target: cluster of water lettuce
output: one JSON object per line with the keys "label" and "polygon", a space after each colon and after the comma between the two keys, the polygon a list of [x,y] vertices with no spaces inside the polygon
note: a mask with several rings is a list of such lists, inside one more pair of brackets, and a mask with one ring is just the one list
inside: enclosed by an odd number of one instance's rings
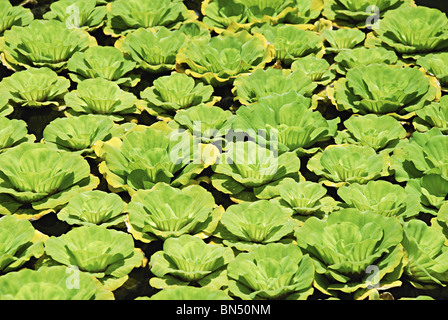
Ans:
{"label": "cluster of water lettuce", "polygon": [[[151,294],[132,293],[139,299],[308,299],[320,298],[379,299],[384,291],[406,298],[408,287],[416,288],[412,297],[435,298],[448,283],[447,223],[448,165],[448,99],[448,17],[438,10],[415,5],[412,0],[375,1],[374,9],[368,0],[203,0],[194,11],[179,0],[77,0],[37,1],[45,12],[37,18],[37,11],[0,0],[0,201],[0,299],[114,299],[117,291],[131,289],[134,270],[148,270]],[[54,215],[69,230],[60,234],[39,231],[39,218]],[[159,242],[161,251],[146,251],[150,242]]]}

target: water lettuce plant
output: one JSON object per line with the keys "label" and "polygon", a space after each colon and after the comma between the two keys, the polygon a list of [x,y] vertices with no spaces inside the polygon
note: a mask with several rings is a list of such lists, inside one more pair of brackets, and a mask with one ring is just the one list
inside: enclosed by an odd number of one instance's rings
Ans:
{"label": "water lettuce plant", "polygon": [[[395,52],[382,47],[374,47],[370,48],[362,47],[358,47],[350,50],[343,50],[337,54],[334,58],[335,64],[334,69],[340,74],[345,75],[349,69],[361,66],[365,66],[373,64],[385,64],[392,65],[397,63],[398,57]],[[344,29],[338,29],[341,30],[346,30]]]}
{"label": "water lettuce plant", "polygon": [[28,134],[27,125],[26,121],[15,119],[10,119],[0,115],[0,152],[2,152],[9,148],[13,147],[21,143],[26,142],[34,142],[36,137],[32,134]]}
{"label": "water lettuce plant", "polygon": [[279,94],[283,94],[291,92],[295,92],[304,96],[310,97],[317,86],[304,72],[299,70],[292,72],[287,69],[279,69],[270,68],[266,69],[259,69],[248,75],[241,75],[236,78],[233,84],[234,85],[232,92],[235,96],[235,100],[238,100],[241,104],[246,105],[253,103],[259,100],[260,98],[268,96],[274,93]]}
{"label": "water lettuce plant", "polygon": [[433,102],[421,109],[416,111],[416,116],[413,120],[413,125],[417,131],[421,132],[425,132],[433,128],[438,128],[441,132],[446,133],[448,129],[448,97],[443,95],[438,102]]}
{"label": "water lettuce plant", "polygon": [[54,145],[61,150],[69,151],[86,155],[95,153],[92,148],[95,143],[100,140],[105,141],[109,140],[112,136],[110,133],[114,124],[113,120],[107,116],[91,114],[77,116],[76,117],[58,118],[49,123],[45,128],[43,132],[43,138],[45,143],[49,143]]}
{"label": "water lettuce plant", "polygon": [[9,29],[13,26],[25,26],[29,24],[34,18],[34,17],[30,9],[19,6],[13,6],[9,1],[5,0],[0,0],[0,37],[3,36],[4,32]]}
{"label": "water lettuce plant", "polygon": [[20,70],[31,67],[47,67],[53,70],[58,71],[66,68],[67,60],[76,52],[85,50],[89,47],[98,45],[96,39],[85,31],[75,28],[71,29],[67,28],[65,23],[55,20],[40,20],[36,19],[26,26],[13,26],[11,29],[4,32],[3,55],[2,61],[6,66],[15,70]]}
{"label": "water lettuce plant", "polygon": [[204,16],[203,21],[210,29],[218,33],[221,33],[225,30],[231,30],[235,31],[239,29],[246,29],[250,27],[251,23],[248,22],[247,11],[244,3],[240,3],[235,0],[204,0],[201,5],[201,12]]}
{"label": "water lettuce plant", "polygon": [[106,6],[98,6],[96,1],[82,0],[61,0],[50,4],[50,11],[46,12],[43,16],[44,19],[53,20],[57,20],[66,23],[67,27],[73,29],[75,28],[90,31],[92,31],[100,27],[104,24],[107,11]]}
{"label": "water lettuce plant", "polygon": [[202,238],[208,237],[214,230],[224,210],[222,206],[217,206],[211,193],[199,185],[191,185],[181,189],[173,187],[160,181],[149,190],[137,190],[133,195],[127,207],[128,217],[128,231],[133,235],[135,239],[148,243],[154,240],[160,239],[164,240],[173,237],[178,237],[184,234],[189,234],[198,236]]}
{"label": "water lettuce plant", "polygon": [[391,152],[401,139],[405,139],[407,132],[398,120],[388,115],[366,114],[368,115],[358,116],[356,115],[352,116],[344,122],[345,129],[338,132],[335,138],[335,142],[339,144],[349,143],[352,144],[357,144],[371,147],[378,152]]}
{"label": "water lettuce plant", "polygon": [[[321,220],[315,217],[308,218],[301,227],[296,230],[297,243],[304,254],[309,254],[313,261],[316,271],[314,287],[328,295],[338,296],[338,292],[353,293],[356,299],[365,299],[370,290],[374,290],[382,287],[389,288],[401,285],[400,277],[406,264],[405,252],[401,243],[403,236],[403,228],[399,220],[393,217],[386,217],[373,212],[361,212],[356,209],[344,209],[330,214],[327,219]],[[376,277],[373,282],[369,270],[372,265],[378,266]]]}
{"label": "water lettuce plant", "polygon": [[304,57],[310,55],[320,58],[323,56],[324,52],[323,39],[316,33],[309,30],[303,30],[293,25],[277,25],[273,26],[268,24],[264,24],[260,27],[255,27],[251,29],[251,33],[255,34],[260,33],[267,39],[267,41],[273,45],[275,50],[275,59],[280,60],[283,66],[286,67],[290,66],[292,62],[301,57]]}
{"label": "water lettuce plant", "polygon": [[98,185],[99,179],[91,174],[88,162],[81,156],[70,152],[60,151],[50,145],[27,142],[9,149],[0,155],[0,163],[2,163],[0,171],[0,195],[4,199],[0,209],[0,214],[13,214],[22,215],[26,218],[37,218],[44,214],[52,211],[68,202],[71,197],[81,192],[91,190]]}
{"label": "water lettuce plant", "polygon": [[23,269],[0,276],[0,300],[115,300],[114,293],[107,289],[96,279],[84,272],[79,272],[75,283],[73,280],[72,270],[64,266],[53,266],[51,267],[42,267],[37,270]]}
{"label": "water lettuce plant", "polygon": [[404,224],[404,237],[402,243],[408,255],[409,262],[405,268],[404,273],[410,279],[410,283],[417,288],[422,289],[433,289],[441,286],[445,287],[448,281],[447,275],[448,267],[448,254],[445,243],[446,239],[441,230],[427,226],[422,220],[414,219]]}
{"label": "water lettuce plant", "polygon": [[[328,19],[342,26],[357,27],[361,28],[366,27],[371,24],[366,23],[374,12],[378,12],[379,16],[383,16],[387,11],[396,12],[399,7],[409,7],[413,2],[410,0],[380,0],[372,2],[367,0],[354,1],[350,0],[331,0],[325,1],[325,5],[323,11],[323,15]],[[375,5],[375,11],[370,6]]]}
{"label": "water lettuce plant", "polygon": [[11,76],[3,78],[0,83],[0,93],[5,95],[9,98],[9,102],[14,108],[19,107],[39,108],[44,106],[55,107],[55,108],[64,106],[64,95],[67,93],[70,86],[70,81],[64,77],[60,76],[55,72],[47,67],[37,68],[32,67],[26,70],[13,73]]}
{"label": "water lettuce plant", "polygon": [[106,115],[115,121],[122,121],[125,117],[140,113],[138,99],[133,93],[122,90],[117,83],[101,78],[85,79],[77,85],[77,89],[71,91],[64,96],[64,100],[68,108],[66,111],[68,115],[76,115],[89,114]]}
{"label": "water lettuce plant", "polygon": [[294,61],[291,65],[291,69],[293,72],[299,70],[303,71],[307,77],[309,77],[311,80],[319,85],[328,85],[336,76],[333,69],[330,68],[330,64],[324,59],[318,58],[314,56],[307,56],[298,59]]}
{"label": "water lettuce plant", "polygon": [[140,28],[156,28],[165,27],[171,29],[178,28],[183,22],[197,19],[196,15],[193,10],[188,10],[184,3],[179,0],[154,0],[150,1],[136,0],[118,0],[109,3],[107,6],[107,23],[104,29],[105,34],[115,36],[125,35],[134,31]]}
{"label": "water lettuce plant", "polygon": [[447,91],[448,89],[448,52],[442,52],[440,53],[427,54],[421,57],[417,60],[417,64],[423,67],[430,74],[436,77],[440,83],[442,90]]}
{"label": "water lettuce plant", "polygon": [[277,202],[285,209],[298,218],[298,216],[303,216],[307,217],[313,215],[322,216],[332,211],[336,208],[337,202],[331,197],[327,195],[328,193],[326,187],[318,183],[310,181],[300,181],[298,182],[291,178],[287,178],[280,182],[278,189],[279,189],[279,197],[273,199],[272,202]]}
{"label": "water lettuce plant", "polygon": [[364,32],[357,29],[341,28],[336,30],[328,29],[322,32],[323,39],[330,45],[325,47],[325,52],[343,52],[347,50],[355,48],[359,45],[365,40],[366,36]]}
{"label": "water lettuce plant", "polygon": [[183,45],[186,40],[186,35],[179,30],[170,30],[164,27],[160,27],[159,29],[153,30],[141,28],[121,38],[115,42],[115,46],[131,57],[137,63],[139,68],[145,71],[155,73],[159,73],[165,71],[174,70],[176,63],[176,56],[179,50]]}
{"label": "water lettuce plant", "polygon": [[112,81],[123,86],[134,86],[141,80],[136,74],[132,72],[136,67],[136,62],[126,56],[118,49],[114,47],[102,46],[93,46],[82,52],[75,52],[71,58],[67,61],[67,68],[69,72],[70,79],[75,82],[79,83],[86,79],[101,78]]}
{"label": "water lettuce plant", "polygon": [[308,296],[313,293],[314,268],[313,263],[308,254],[303,254],[301,250],[294,244],[280,244],[272,243],[258,247],[252,252],[239,254],[228,266],[229,290],[232,294],[244,300],[286,299],[287,300],[306,300]]}
{"label": "water lettuce plant", "polygon": [[219,142],[225,143],[225,137],[232,126],[234,116],[230,110],[224,110],[220,107],[201,104],[184,110],[179,110],[174,117],[174,121],[170,123],[171,127],[176,128],[179,130],[186,129],[193,135],[194,139],[204,144],[211,143],[220,146]]}
{"label": "water lettuce plant", "polygon": [[44,253],[44,242],[48,237],[37,231],[29,221],[24,219],[19,219],[14,216],[8,215],[0,217],[0,237],[1,241],[0,250],[0,275],[20,269],[22,265],[32,258],[40,258]]}
{"label": "water lettuce plant", "polygon": [[421,209],[418,193],[414,192],[409,186],[403,187],[384,180],[370,181],[365,184],[355,183],[338,188],[337,193],[344,202],[343,207],[355,208],[362,212],[373,212],[388,217],[399,217],[405,219],[417,216]]}
{"label": "water lettuce plant", "polygon": [[123,285],[132,269],[142,266],[144,262],[144,254],[140,249],[134,247],[134,241],[131,235],[120,231],[110,229],[95,225],[74,228],[68,232],[58,237],[52,236],[45,241],[45,252],[49,259],[42,261],[42,266],[63,265],[70,267],[75,267],[84,272],[96,278],[103,284],[105,288],[113,291]]}
{"label": "water lettuce plant", "polygon": [[[316,143],[329,140],[336,134],[337,126],[340,120],[339,117],[331,120],[326,120],[319,111],[312,110],[310,99],[306,98],[299,93],[291,92],[280,94],[275,93],[259,99],[257,103],[251,104],[237,110],[236,115],[232,122],[232,128],[236,131],[240,131],[250,133],[257,135],[261,130],[266,130],[266,145],[269,145],[272,136],[278,144],[279,152],[294,151],[300,156],[317,152],[319,148],[313,147]],[[259,141],[263,138],[260,135]]]}
{"label": "water lettuce plant", "polygon": [[351,144],[344,144],[340,145],[331,145],[327,147],[322,151],[317,153],[308,161],[307,168],[322,178],[318,180],[328,186],[340,187],[341,185],[356,183],[364,184],[371,180],[375,180],[383,176],[389,176],[389,157],[387,153],[377,154],[374,149],[368,146],[362,146]]}
{"label": "water lettuce plant", "polygon": [[433,174],[429,173],[418,179],[412,179],[407,182],[407,186],[415,191],[416,195],[415,195],[420,202],[421,206],[421,211],[429,213],[436,215],[440,208],[446,201],[445,197],[448,193],[448,182],[445,178],[438,174]]}
{"label": "water lettuce plant", "polygon": [[181,133],[170,128],[166,125],[156,126],[145,127],[141,130],[130,130],[122,140],[115,137],[104,143],[98,142],[95,149],[96,155],[102,159],[99,169],[108,183],[110,189],[116,191],[126,191],[131,194],[138,189],[150,189],[158,182],[164,182],[177,187],[188,185],[191,180],[204,169],[205,165],[197,161],[193,161],[191,142],[191,135],[185,131]]}
{"label": "water lettuce plant", "polygon": [[286,177],[292,177],[296,179],[300,179],[300,160],[294,152],[285,152],[279,155],[274,148],[261,146],[250,140],[245,142],[241,141],[227,143],[226,152],[222,152],[212,167],[214,173],[211,177],[212,184],[215,188],[224,193],[231,194],[236,200],[240,196],[244,197],[248,196],[254,199],[269,199],[278,195],[278,183]]}
{"label": "water lettuce plant", "polygon": [[109,227],[116,226],[125,221],[126,204],[119,195],[99,190],[93,190],[77,194],[69,200],[68,204],[61,209],[57,214],[58,219],[71,225],[82,226],[97,225],[105,227]]}
{"label": "water lettuce plant", "polygon": [[141,98],[147,103],[141,107],[150,114],[155,115],[169,115],[179,110],[188,108],[202,104],[211,105],[215,104],[220,99],[213,96],[214,89],[211,85],[207,85],[201,82],[198,82],[193,78],[181,73],[172,73],[171,75],[158,77],[154,82],[152,86],[145,89],[140,93]]}
{"label": "water lettuce plant", "polygon": [[151,271],[154,275],[150,280],[150,285],[156,288],[163,289],[175,286],[183,286],[196,284],[196,286],[205,287],[213,289],[219,289],[228,284],[227,273],[227,264],[234,259],[234,254],[231,248],[209,243],[205,243],[202,239],[189,235],[184,235],[167,239],[163,244],[163,249],[154,253],[151,257],[150,261]]}
{"label": "water lettuce plant", "polygon": [[274,47],[268,43],[264,37],[260,35],[252,35],[248,32],[244,30],[236,33],[224,32],[217,36],[209,39],[193,39],[185,44],[177,53],[176,60],[179,70],[183,70],[186,74],[202,80],[208,84],[215,86],[220,86],[231,83],[240,74],[246,74],[265,67],[265,65],[273,59],[275,54]]}
{"label": "water lettuce plant", "polygon": [[369,113],[384,114],[391,114],[399,118],[409,118],[414,115],[414,111],[422,108],[425,104],[434,100],[440,96],[440,89],[434,81],[416,68],[395,66],[380,64],[371,64],[371,65],[356,67],[347,71],[346,77],[339,80],[334,84],[334,89],[328,88],[328,92],[333,102],[340,111],[345,110],[349,110],[355,113],[365,114]]}
{"label": "water lettuce plant", "polygon": [[374,31],[380,41],[380,45],[390,48],[406,57],[417,59],[422,55],[431,52],[436,52],[444,50],[448,48],[448,37],[447,33],[448,27],[448,19],[446,15],[439,10],[422,6],[407,6],[386,12],[379,26],[374,26]]}
{"label": "water lettuce plant", "polygon": [[291,213],[284,212],[281,206],[277,203],[266,200],[258,200],[254,202],[244,202],[232,205],[228,207],[220,219],[219,224],[213,235],[221,240],[224,245],[235,248],[240,251],[252,251],[261,245],[277,242],[288,242],[288,236],[290,239],[298,222],[292,218]]}
{"label": "water lettuce plant", "polygon": [[448,158],[445,149],[448,142],[446,138],[438,128],[434,128],[423,133],[414,132],[410,138],[396,147],[391,158],[391,167],[395,173],[395,178],[398,182],[407,181],[413,179],[417,179],[429,174],[435,174],[440,175],[443,179],[448,180],[448,166],[447,162]]}

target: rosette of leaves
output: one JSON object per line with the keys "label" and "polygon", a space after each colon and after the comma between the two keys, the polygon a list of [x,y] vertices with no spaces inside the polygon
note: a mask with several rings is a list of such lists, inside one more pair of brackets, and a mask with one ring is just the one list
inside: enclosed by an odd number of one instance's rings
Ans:
{"label": "rosette of leaves", "polygon": [[44,242],[47,237],[34,229],[33,225],[27,220],[17,218],[17,217],[8,215],[0,218],[0,237],[1,241],[0,248],[0,274],[4,274],[21,268],[24,264],[32,258],[40,258],[44,253]]}
{"label": "rosette of leaves", "polygon": [[[389,288],[402,285],[400,279],[407,261],[403,247],[400,243],[403,238],[403,228],[399,220],[393,217],[387,217],[371,212],[361,212],[356,209],[345,209],[330,213],[327,219],[321,220],[315,217],[310,217],[295,233],[298,245],[304,254],[309,254],[313,260],[316,272],[314,285],[317,289],[326,294],[337,297],[339,292],[352,294],[355,299],[365,299],[371,290],[381,290],[381,288]],[[377,266],[374,280],[371,275],[371,266]]]}
{"label": "rosette of leaves", "polygon": [[282,242],[287,243],[292,241],[291,237],[294,230],[298,225],[297,220],[293,219],[290,212],[283,211],[281,206],[277,203],[266,200],[258,200],[253,202],[244,202],[232,205],[227,208],[220,220],[217,228],[213,234],[216,237],[226,246],[233,247],[239,251],[252,251],[261,245],[278,242]]}
{"label": "rosette of leaves", "polygon": [[145,260],[143,252],[138,248],[134,248],[134,241],[131,235],[124,232],[110,229],[100,226],[92,225],[77,227],[58,237],[52,236],[46,240],[45,245],[46,258],[41,263],[42,266],[64,265],[69,267],[73,267],[98,279],[104,286],[108,290],[113,291],[122,286],[129,277],[128,274],[135,268],[142,266]]}
{"label": "rosette of leaves", "polygon": [[154,253],[150,260],[151,272],[156,276],[150,279],[150,285],[156,288],[163,289],[175,286],[183,286],[192,285],[214,289],[219,289],[228,283],[226,267],[228,263],[234,259],[234,254],[231,248],[221,246],[214,244],[207,244],[201,239],[197,237],[189,235],[182,235],[182,236],[165,240],[163,246],[163,250]]}
{"label": "rosette of leaves", "polygon": [[330,65],[325,59],[321,59],[313,56],[308,56],[295,60],[291,65],[291,69],[293,72],[299,70],[305,73],[305,75],[311,79],[316,84],[325,86],[329,84],[336,76],[334,72],[330,67]]}
{"label": "rosette of leaves", "polygon": [[404,188],[397,184],[393,184],[387,181],[380,180],[376,181],[370,181],[365,184],[361,184],[355,183],[338,188],[337,193],[344,202],[343,207],[355,208],[362,212],[373,212],[388,217],[399,217],[405,219],[413,217],[419,214],[421,208],[418,196],[409,186]]}
{"label": "rosette of leaves", "polygon": [[263,36],[259,35],[252,35],[245,30],[234,33],[226,31],[215,37],[193,39],[185,44],[177,53],[176,60],[178,65],[177,69],[182,70],[187,74],[202,80],[208,84],[215,86],[223,86],[231,83],[238,75],[253,72],[258,69],[261,69],[274,58],[275,54],[273,46],[269,44]]}
{"label": "rosette of leaves", "polygon": [[418,179],[412,179],[407,182],[407,186],[413,189],[416,193],[415,197],[419,198],[421,205],[421,211],[436,215],[442,205],[447,202],[445,198],[448,193],[448,181],[441,176],[437,174],[425,174],[424,176]]}
{"label": "rosette of leaves", "polygon": [[186,41],[186,35],[179,30],[170,30],[164,27],[161,27],[156,30],[141,28],[121,38],[115,42],[115,46],[129,56],[136,62],[139,68],[145,71],[153,73],[158,73],[175,69],[176,61],[176,56],[179,50]]}
{"label": "rosette of leaves", "polygon": [[140,28],[152,28],[165,27],[171,29],[178,28],[183,22],[197,19],[195,12],[187,9],[184,3],[180,0],[154,0],[150,1],[140,0],[117,0],[108,4],[107,23],[104,29],[105,34],[115,36],[125,35],[134,31]]}
{"label": "rosette of leaves", "polygon": [[78,277],[74,283],[73,278],[73,271],[65,266],[54,266],[52,267],[43,267],[36,270],[26,269],[22,269],[17,272],[12,272],[0,277],[0,300],[114,300],[115,298],[112,292],[106,289],[98,280],[83,272],[77,273]]}
{"label": "rosette of leaves", "polygon": [[206,24],[201,21],[194,20],[192,21],[184,22],[179,28],[179,30],[187,36],[187,39],[202,38],[211,38],[211,32]]}
{"label": "rosette of leaves", "polygon": [[229,289],[230,294],[238,297],[244,300],[263,300],[270,299],[293,300],[305,300],[312,294],[314,290],[312,286],[315,272],[312,260],[307,254],[303,254],[301,250],[294,244],[286,244],[272,243],[266,245],[257,247],[254,251],[247,253],[241,253],[232,261],[228,265]]}
{"label": "rosette of leaves", "polygon": [[347,71],[346,78],[342,78],[334,83],[334,89],[327,86],[327,91],[332,101],[336,106],[339,111],[349,110],[355,113],[366,114],[370,113],[381,114],[390,114],[396,117],[406,119],[412,117],[415,111],[422,108],[426,104],[440,96],[440,89],[435,82],[435,78],[428,77],[418,69],[410,67],[404,67],[381,64],[372,64],[372,65],[356,67]]}
{"label": "rosette of leaves", "polygon": [[251,140],[245,141],[229,142],[226,146],[226,151],[220,154],[212,168],[214,173],[211,177],[212,184],[217,190],[230,195],[233,200],[247,197],[252,200],[261,199],[269,199],[278,195],[278,185],[283,178],[291,177],[299,181],[301,176],[299,172],[301,161],[294,152],[285,152],[279,155],[275,146],[264,146]]}
{"label": "rosette of leaves", "polygon": [[371,180],[375,180],[383,176],[387,176],[390,174],[388,169],[389,165],[389,156],[387,153],[377,154],[374,149],[368,146],[362,146],[351,144],[344,144],[342,145],[331,145],[326,148],[309,159],[307,166],[308,169],[322,178],[318,181],[328,186],[339,187],[343,185],[355,183],[364,184]]}
{"label": "rosette of leaves", "polygon": [[293,0],[235,0],[236,3],[242,4],[246,7],[246,12],[249,22],[254,23],[262,23],[275,24],[283,22],[289,13],[297,13],[297,8],[294,8],[297,2]]}
{"label": "rosette of leaves", "polygon": [[34,142],[35,138],[34,134],[28,134],[27,125],[25,121],[16,119],[9,119],[3,116],[0,116],[0,153],[10,148],[25,142]]}
{"label": "rosette of leaves", "polygon": [[199,159],[195,161],[191,145],[192,137],[187,131],[181,132],[171,129],[164,121],[147,127],[132,129],[121,139],[115,137],[103,143],[100,141],[95,148],[96,155],[102,159],[99,169],[107,181],[110,190],[115,192],[126,191],[132,195],[137,189],[150,189],[158,182],[164,182],[176,187],[188,185],[193,178],[203,170],[205,166]]}
{"label": "rosette of leaves", "polygon": [[287,69],[279,69],[269,68],[267,69],[259,69],[248,75],[241,75],[236,78],[234,82],[234,86],[232,92],[237,100],[244,105],[248,105],[257,101],[261,98],[274,94],[284,94],[290,92],[294,92],[310,98],[314,90],[318,86],[302,71],[298,70],[293,72]]}
{"label": "rosette of leaves", "polygon": [[352,116],[344,122],[345,129],[338,132],[335,138],[335,143],[340,144],[349,143],[372,147],[376,152],[386,152],[390,153],[400,140],[405,138],[407,133],[406,131],[399,121],[388,115],[367,114],[362,116],[356,115]]}
{"label": "rosette of leaves", "polygon": [[[278,145],[279,152],[294,151],[300,156],[308,154],[312,154],[318,151],[318,147],[314,147],[316,143],[323,141],[327,141],[335,135],[340,119],[327,120],[317,111],[311,110],[310,99],[294,92],[290,92],[281,95],[275,94],[260,98],[257,102],[238,109],[235,117],[232,123],[232,128],[236,131],[242,131],[255,136],[264,130],[266,131],[266,140],[265,144],[269,145],[271,140],[275,138]],[[261,136],[257,138],[260,140]]]}
{"label": "rosette of leaves", "polygon": [[395,172],[395,179],[399,182],[407,181],[413,179],[417,179],[429,174],[435,174],[440,175],[443,179],[448,180],[448,156],[447,152],[448,144],[448,138],[437,128],[433,128],[425,133],[414,132],[408,141],[404,141],[395,148],[391,160],[391,167]]}
{"label": "rosette of leaves", "polygon": [[68,152],[58,150],[50,145],[26,142],[11,148],[0,154],[0,195],[2,199],[0,214],[15,214],[30,219],[36,219],[45,214],[53,211],[68,202],[70,198],[78,193],[94,189],[99,184],[99,179],[90,174],[90,167],[88,163],[82,156]]}
{"label": "rosette of leaves", "polygon": [[273,202],[277,202],[281,205],[288,211],[295,215],[295,218],[299,218],[303,216],[307,217],[313,215],[321,217],[330,212],[336,207],[337,203],[333,198],[327,195],[327,190],[323,185],[310,181],[299,181],[299,182],[289,178],[290,179],[284,179],[279,185],[279,197],[272,200]]}
{"label": "rosette of leaves", "polygon": [[320,0],[295,0],[292,5],[294,9],[286,15],[283,23],[290,24],[295,24],[303,26],[305,28],[309,27],[312,22],[319,17],[323,9],[324,5],[324,1]]}
{"label": "rosette of leaves", "polygon": [[417,219],[412,219],[404,225],[404,237],[402,243],[407,253],[409,262],[405,268],[404,273],[407,277],[412,285],[419,289],[432,289],[445,287],[448,282],[448,247],[445,245],[446,239],[442,231],[438,228],[430,227],[424,222]]}
{"label": "rosette of leaves", "polygon": [[275,59],[280,61],[284,67],[290,66],[293,62],[299,58],[311,55],[320,58],[323,56],[324,52],[322,37],[310,30],[303,30],[294,25],[274,25],[264,24],[260,27],[253,27],[250,31],[254,34],[258,33],[263,35],[269,43],[273,44],[275,51]]}
{"label": "rosette of leaves", "polygon": [[199,185],[191,185],[181,189],[173,187],[165,183],[157,183],[154,187],[149,190],[137,190],[133,195],[127,207],[128,217],[128,230],[136,239],[146,243],[159,239],[164,240],[173,237],[178,237],[184,234],[189,234],[198,236],[202,238],[209,236],[216,226],[224,210],[222,206],[217,206],[211,193]]}
{"label": "rosette of leaves", "polygon": [[34,18],[33,14],[29,8],[25,8],[21,6],[13,6],[9,1],[5,0],[0,0],[0,38],[5,31],[9,29],[13,26],[25,26],[29,24]]}
{"label": "rosette of leaves", "polygon": [[237,3],[236,0],[204,0],[201,5],[201,12],[204,16],[202,20],[209,28],[219,34],[225,30],[232,31],[236,31],[240,29],[248,29],[252,24],[248,22],[247,10],[244,3]]}
{"label": "rosette of leaves", "polygon": [[331,53],[335,52],[336,53],[345,51],[356,47],[364,41],[366,37],[365,33],[361,30],[348,28],[341,28],[336,30],[332,29],[326,29],[322,34],[324,40],[330,45],[325,47],[325,51]]}
{"label": "rosette of leaves", "polygon": [[109,227],[116,226],[125,221],[125,211],[126,205],[119,195],[99,190],[93,190],[78,194],[71,198],[67,205],[58,212],[57,215],[58,219],[72,225],[88,225],[98,225],[104,227]]}
{"label": "rosette of leaves", "polygon": [[420,6],[416,7],[410,6],[388,11],[381,20],[380,26],[374,26],[374,32],[381,45],[394,50],[398,53],[402,54],[403,58],[410,58],[417,59],[422,55],[429,53],[433,53],[448,49],[448,18],[444,13],[437,9]]}
{"label": "rosette of leaves", "polygon": [[336,64],[334,68],[339,74],[345,75],[348,70],[356,67],[365,66],[373,64],[385,64],[392,65],[397,62],[398,58],[395,52],[381,47],[365,48],[367,47],[361,47],[348,50],[344,50],[338,53],[334,58]]}
{"label": "rosette of leaves", "polygon": [[217,97],[213,97],[214,88],[201,82],[195,81],[195,79],[184,74],[175,72],[170,75],[157,78],[151,87],[148,87],[140,93],[141,98],[147,103],[143,107],[148,113],[156,116],[159,115],[171,115],[180,109],[184,109],[202,104],[213,105],[221,98]]}
{"label": "rosette of leaves", "polygon": [[136,66],[136,62],[131,60],[128,56],[126,56],[118,49],[114,47],[109,47],[97,46],[95,47],[91,47],[82,52],[76,52],[68,61],[67,66],[71,80],[75,82],[79,83],[86,79],[101,78],[114,82],[120,85],[133,87],[141,80],[136,74],[132,73]]}
{"label": "rosette of leaves", "polygon": [[89,47],[97,45],[96,39],[83,30],[74,28],[69,30],[64,22],[53,20],[33,20],[30,24],[24,27],[14,26],[9,30],[5,31],[2,58],[2,62],[8,67],[17,71],[25,68],[36,67],[47,67],[58,72],[66,68],[67,60],[76,52],[85,50]]}
{"label": "rosette of leaves", "polygon": [[93,31],[100,27],[104,24],[107,11],[106,6],[98,6],[96,1],[84,0],[62,0],[51,3],[50,10],[43,15],[43,18],[49,20],[57,20],[66,23],[67,27],[72,29],[76,28],[88,31]]}
{"label": "rosette of leaves", "polygon": [[213,289],[206,287],[177,286],[172,286],[174,287],[169,287],[162,290],[153,295],[149,298],[143,297],[139,297],[135,300],[141,300],[142,298],[152,300],[233,300],[228,294],[221,290]]}
{"label": "rosette of leaves", "polygon": [[440,53],[428,54],[419,58],[417,61],[417,64],[425,68],[428,73],[436,77],[440,83],[443,91],[448,91],[448,52],[442,52]]}
{"label": "rosette of leaves", "polygon": [[59,118],[55,119],[46,126],[43,132],[43,136],[44,142],[52,144],[59,149],[85,155],[89,155],[94,152],[92,148],[95,143],[100,140],[106,141],[112,137],[111,132],[114,125],[113,120],[106,116],[90,114],[86,115],[81,115],[77,117]]}
{"label": "rosette of leaves", "polygon": [[126,117],[140,113],[137,105],[139,104],[138,99],[134,94],[120,89],[119,85],[111,81],[99,78],[84,80],[78,84],[77,89],[68,93],[63,97],[68,108],[67,115],[76,115],[87,114],[106,115],[115,121],[121,121]]}
{"label": "rosette of leaves", "polygon": [[[404,7],[410,7],[413,1],[409,0],[379,0],[374,2],[367,0],[330,0],[325,2],[324,8],[322,14],[328,19],[335,22],[339,25],[343,26],[363,28],[371,26],[371,22],[369,22],[369,18],[374,14],[378,14],[378,18],[383,16],[388,11],[392,12],[397,10],[397,8]],[[373,3],[374,8],[371,7]]]}
{"label": "rosette of leaves", "polygon": [[0,93],[9,97],[9,104],[15,108],[20,107],[40,108],[46,106],[57,108],[64,106],[64,95],[67,93],[70,86],[70,81],[64,77],[60,76],[52,70],[46,67],[38,68],[33,67],[26,70],[13,73],[11,76],[3,78],[0,84]]}
{"label": "rosette of leaves", "polygon": [[413,120],[413,125],[416,130],[420,132],[425,132],[433,128],[438,128],[441,132],[446,133],[448,132],[448,96],[442,96],[438,102],[432,102],[431,104],[427,105],[421,109],[416,111],[417,116]]}
{"label": "rosette of leaves", "polygon": [[[170,126],[179,130],[185,129],[189,131],[197,142],[207,144],[212,143],[215,145],[221,146],[225,141],[225,137],[230,130],[234,119],[234,116],[231,111],[222,109],[216,106],[209,106],[201,104],[184,110],[179,110],[174,117],[174,121],[170,122]],[[216,155],[218,154],[219,150],[209,146],[210,149],[205,149],[204,152],[208,150],[210,153],[216,150]]]}

